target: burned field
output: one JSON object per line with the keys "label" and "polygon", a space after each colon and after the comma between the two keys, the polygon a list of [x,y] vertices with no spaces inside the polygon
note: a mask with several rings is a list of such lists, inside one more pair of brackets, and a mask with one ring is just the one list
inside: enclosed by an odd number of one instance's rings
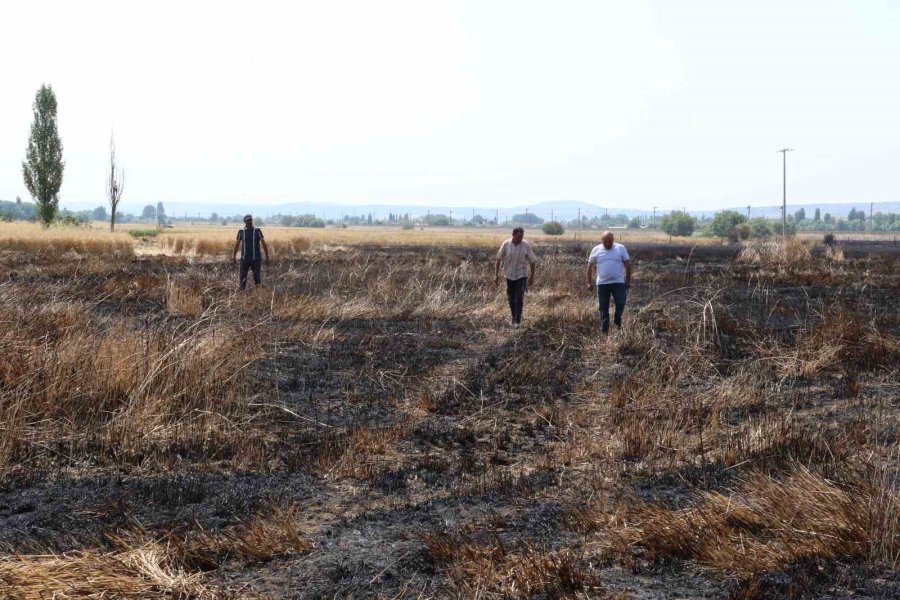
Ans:
{"label": "burned field", "polygon": [[599,336],[595,301],[585,287],[585,248],[539,247],[538,285],[527,294],[523,327],[509,328],[504,290],[494,286],[486,250],[401,247],[318,247],[270,266],[263,289],[237,294],[231,265],[182,257],[87,257],[6,251],[1,256],[5,273],[0,292],[0,596],[16,598],[344,598],[646,598],[897,597],[900,593],[900,442],[900,278],[893,249],[857,254],[789,246],[734,251],[631,248],[636,270],[623,331],[606,339]]}

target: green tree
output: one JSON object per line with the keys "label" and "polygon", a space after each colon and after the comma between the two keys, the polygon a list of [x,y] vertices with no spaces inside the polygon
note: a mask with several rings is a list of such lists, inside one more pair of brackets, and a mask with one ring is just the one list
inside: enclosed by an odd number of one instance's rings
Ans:
{"label": "green tree", "polygon": [[100,221],[106,221],[108,215],[104,206],[97,206],[92,212],[92,216],[93,220]]}
{"label": "green tree", "polygon": [[146,205],[143,210],[142,214],[142,218],[146,220],[155,220],[156,216],[156,208],[152,205]]}
{"label": "green tree", "polygon": [[744,215],[735,211],[727,210],[715,213],[714,217],[708,227],[708,231],[714,236],[726,239],[731,243],[737,243],[740,237],[739,226],[746,221]]}
{"label": "green tree", "polygon": [[697,219],[685,212],[681,211],[674,211],[662,217],[659,225],[661,230],[671,236],[688,237],[693,234],[696,226]]}
{"label": "green tree", "polygon": [[774,233],[771,224],[764,218],[753,218],[749,223],[750,232],[749,233],[750,237],[756,239],[769,237]]}
{"label": "green tree", "polygon": [[558,221],[550,221],[543,224],[542,229],[543,232],[548,235],[561,235],[565,232],[562,226]]}
{"label": "green tree", "polygon": [[166,215],[164,207],[161,201],[157,203],[156,212],[157,226],[161,228],[166,224]]}
{"label": "green tree", "polygon": [[57,120],[57,101],[51,86],[43,84],[36,95],[33,105],[34,120],[32,124],[25,160],[22,164],[25,185],[37,204],[39,218],[46,227],[52,222],[58,210],[58,194],[62,183],[65,164],[62,159],[63,147],[58,133]]}
{"label": "green tree", "polygon": [[816,207],[814,214],[814,221],[817,222],[821,221],[821,216],[820,209]]}
{"label": "green tree", "polygon": [[826,224],[833,224],[833,218],[831,214],[829,213],[825,213],[823,217],[823,222]]}
{"label": "green tree", "polygon": [[794,214],[796,224],[802,221],[806,218],[805,210],[802,206],[801,208],[797,210]]}

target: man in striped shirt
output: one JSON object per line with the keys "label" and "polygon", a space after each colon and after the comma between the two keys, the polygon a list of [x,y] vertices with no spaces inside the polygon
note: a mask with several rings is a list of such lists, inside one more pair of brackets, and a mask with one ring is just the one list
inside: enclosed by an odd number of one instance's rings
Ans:
{"label": "man in striped shirt", "polygon": [[495,283],[500,284],[500,270],[502,265],[507,283],[507,293],[511,314],[512,326],[518,326],[521,322],[526,286],[534,284],[535,265],[537,258],[528,242],[524,241],[524,228],[518,227],[513,230],[511,239],[504,241],[496,255],[495,276]]}
{"label": "man in striped shirt", "polygon": [[261,270],[262,256],[261,247],[265,254],[266,265],[269,263],[269,251],[261,230],[254,227],[252,215],[248,214],[243,218],[245,227],[238,231],[232,258],[235,262],[238,249],[241,248],[241,259],[239,273],[239,286],[241,290],[246,289],[248,271],[252,270],[255,285],[259,286],[261,282]]}

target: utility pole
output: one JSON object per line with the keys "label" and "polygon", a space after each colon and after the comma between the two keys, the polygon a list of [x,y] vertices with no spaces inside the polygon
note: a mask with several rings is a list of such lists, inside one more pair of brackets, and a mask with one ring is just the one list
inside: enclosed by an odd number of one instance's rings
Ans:
{"label": "utility pole", "polygon": [[873,212],[874,202],[870,202],[870,216],[869,220],[870,224],[870,231],[874,231],[874,227]]}
{"label": "utility pole", "polygon": [[581,210],[579,206],[578,211],[578,225],[577,229],[581,230]]}
{"label": "utility pole", "polygon": [[655,230],[656,226],[656,211],[658,207],[657,206],[653,206],[653,217],[652,226]]}
{"label": "utility pole", "polygon": [[554,211],[551,207],[551,221],[554,221]]}
{"label": "utility pole", "polygon": [[787,148],[782,148],[784,149],[777,151],[783,153],[783,195],[782,218],[782,229],[783,241],[786,237],[786,153],[794,150]]}
{"label": "utility pole", "polygon": [[747,209],[747,219],[749,222],[750,218],[750,215],[751,205],[748,204]]}

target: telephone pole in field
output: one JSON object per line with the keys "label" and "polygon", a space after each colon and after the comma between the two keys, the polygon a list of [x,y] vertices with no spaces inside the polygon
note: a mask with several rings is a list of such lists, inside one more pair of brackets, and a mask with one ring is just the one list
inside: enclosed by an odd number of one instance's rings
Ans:
{"label": "telephone pole in field", "polygon": [[782,229],[783,241],[786,237],[786,157],[786,153],[794,150],[787,148],[782,148],[784,149],[777,151],[783,154],[783,195],[782,218]]}

